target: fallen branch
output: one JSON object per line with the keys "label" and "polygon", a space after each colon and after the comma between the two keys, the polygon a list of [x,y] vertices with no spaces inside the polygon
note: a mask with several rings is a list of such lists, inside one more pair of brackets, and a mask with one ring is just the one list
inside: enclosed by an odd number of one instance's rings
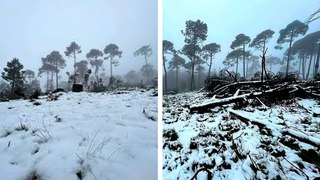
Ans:
{"label": "fallen branch", "polygon": [[276,93],[282,92],[286,92],[290,91],[290,88],[287,88],[279,87],[277,88],[264,91],[266,92],[261,92],[249,93],[231,97],[220,99],[215,99],[212,101],[208,101],[204,103],[192,105],[190,107],[190,112],[198,111],[205,112],[203,111],[208,111],[208,109],[217,107],[218,106],[226,105],[227,104],[245,101],[248,99],[252,99],[257,97],[269,95]]}
{"label": "fallen branch", "polygon": [[243,115],[248,112],[240,112],[230,109],[229,110],[230,115],[235,117],[248,125],[250,123],[249,122],[256,125],[260,128],[266,128],[272,131],[275,129],[281,133],[283,135],[288,135],[293,137],[301,141],[317,147],[320,147],[320,139],[310,136],[306,135],[308,134],[302,131],[300,132],[281,125],[273,124],[269,123],[269,122],[251,118],[251,113],[248,113],[248,115]]}
{"label": "fallen branch", "polygon": [[204,171],[208,173],[207,178],[209,180],[211,180],[213,177],[213,173],[209,170],[207,168],[203,167],[203,168],[198,169],[196,173],[189,179],[191,180],[195,180],[196,179],[198,174],[202,171]]}
{"label": "fallen branch", "polygon": [[261,83],[261,81],[244,81],[242,82],[238,82],[230,84],[228,84],[224,86],[221,87],[213,92],[213,94],[219,94],[224,91],[226,90],[224,89],[231,88],[235,88],[240,86],[255,85],[260,85]]}
{"label": "fallen branch", "polygon": [[300,171],[307,177],[307,180],[309,180],[309,178],[307,174],[302,170],[293,164],[288,160],[284,157],[283,157],[287,162]]}

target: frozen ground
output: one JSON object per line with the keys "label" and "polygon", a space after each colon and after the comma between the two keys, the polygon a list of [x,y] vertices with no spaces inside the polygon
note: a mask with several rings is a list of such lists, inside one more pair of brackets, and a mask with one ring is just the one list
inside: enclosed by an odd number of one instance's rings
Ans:
{"label": "frozen ground", "polygon": [[[208,98],[202,93],[180,93],[182,94],[164,96],[163,111],[163,126],[164,130],[163,135],[163,179],[168,180],[185,179],[189,179],[195,174],[198,169],[204,167],[213,173],[213,179],[303,179],[320,177],[320,118],[319,114],[320,110],[319,102],[311,99],[293,99],[285,103],[270,107],[266,107],[258,102],[253,102],[247,107],[236,109],[229,105],[213,108],[211,113],[190,113],[188,106],[200,103],[204,103],[208,102]],[[252,122],[246,123],[231,113],[236,114],[251,120],[265,124],[265,127],[260,127]],[[202,172],[198,174],[198,179],[206,179],[208,173]],[[302,141],[299,137],[306,138],[315,144],[310,144]],[[289,132],[297,136],[298,138],[285,134]],[[256,103],[256,107],[251,105]]]}
{"label": "frozen ground", "polygon": [[42,104],[37,105],[27,100],[18,100],[0,103],[0,179],[12,180],[31,179],[57,180],[68,179],[101,179],[105,180],[112,179],[157,179],[157,122],[150,119],[150,117],[157,117],[157,97],[150,96],[152,92],[129,91],[118,93],[62,93],[56,101],[48,101],[45,96],[36,101]]}

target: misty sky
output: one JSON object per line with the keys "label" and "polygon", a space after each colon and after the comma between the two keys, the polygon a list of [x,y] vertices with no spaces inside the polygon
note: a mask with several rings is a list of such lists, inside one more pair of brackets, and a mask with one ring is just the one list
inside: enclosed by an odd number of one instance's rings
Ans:
{"label": "misty sky", "polygon": [[[97,0],[92,1],[78,0],[57,0],[53,1],[45,0],[15,1],[9,0],[0,0],[0,68],[1,72],[8,61],[17,56],[24,65],[26,69],[30,69],[38,73],[38,70],[41,65],[41,57],[44,57],[54,50],[58,50],[65,57],[64,52],[73,40],[81,46],[82,52],[77,58],[78,61],[86,59],[86,55],[90,49],[95,48],[103,51],[104,47],[110,43],[114,43],[118,45],[123,54],[118,67],[113,69],[114,75],[121,75],[130,70],[140,71],[145,62],[143,57],[134,57],[132,53],[144,45],[151,45],[154,54],[149,58],[151,64],[156,68],[157,62],[157,0]],[[66,58],[67,66],[62,72],[66,79],[65,72],[73,70],[73,60]],[[104,66],[109,76],[109,62],[105,61]]]}
{"label": "misty sky", "polygon": [[[284,51],[288,47],[288,43],[284,45],[284,50],[280,51],[273,49],[279,36],[279,31],[287,26],[288,24],[297,19],[303,22],[320,7],[320,0],[231,0],[203,0],[199,1],[185,0],[163,0],[163,39],[173,42],[176,49],[182,49],[184,42],[184,38],[180,31],[185,29],[185,22],[189,20],[195,20],[199,19],[208,24],[208,36],[204,44],[215,42],[221,45],[221,52],[216,55],[212,69],[218,70],[223,67],[222,62],[225,58],[226,54],[231,51],[230,46],[232,42],[238,34],[243,33],[250,36],[251,40],[255,38],[257,34],[267,29],[271,29],[276,32],[268,44],[269,49],[267,55],[273,55],[282,58]],[[309,29],[307,34],[315,31],[320,30],[320,20],[317,20],[309,24]],[[259,52],[254,52],[258,55]],[[187,63],[190,60],[186,59]]]}

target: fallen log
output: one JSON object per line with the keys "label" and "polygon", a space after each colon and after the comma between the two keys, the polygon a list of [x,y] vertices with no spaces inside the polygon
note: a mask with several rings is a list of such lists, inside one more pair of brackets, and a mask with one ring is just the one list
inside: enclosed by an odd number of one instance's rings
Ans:
{"label": "fallen log", "polygon": [[273,94],[280,93],[284,93],[292,91],[293,92],[297,90],[298,89],[290,88],[286,88],[286,86],[282,86],[274,89],[267,90],[263,92],[256,92],[239,95],[221,99],[212,99],[199,104],[191,105],[190,107],[190,111],[191,113],[196,111],[201,112],[208,112],[209,109],[214,108],[218,106],[226,105],[227,104],[240,102],[245,101],[248,99],[251,99],[262,96],[267,96]]}
{"label": "fallen log", "polygon": [[225,90],[229,88],[235,88],[240,86],[255,85],[261,85],[261,81],[245,81],[241,82],[238,82],[230,84],[228,84],[219,88],[212,92],[214,93],[211,94],[219,94]]}
{"label": "fallen log", "polygon": [[269,123],[269,122],[252,118],[252,113],[244,112],[240,112],[235,110],[229,109],[228,112],[229,112],[231,116],[235,117],[248,125],[250,123],[249,122],[256,125],[260,128],[264,128],[268,129],[272,131],[276,130],[280,132],[283,135],[288,135],[293,137],[301,141],[302,142],[318,147],[320,147],[320,139],[310,136],[307,135],[307,133],[300,131],[302,132],[297,131],[281,125]]}

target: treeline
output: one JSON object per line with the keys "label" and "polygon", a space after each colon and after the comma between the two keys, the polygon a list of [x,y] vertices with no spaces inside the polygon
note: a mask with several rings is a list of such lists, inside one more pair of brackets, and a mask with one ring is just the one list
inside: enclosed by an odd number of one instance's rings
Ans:
{"label": "treeline", "polygon": [[[25,69],[17,57],[7,63],[7,67],[3,68],[2,77],[5,81],[0,81],[0,97],[4,97],[15,98],[31,96],[33,92],[41,93],[40,82],[38,78],[45,74],[46,78],[45,92],[51,92],[58,89],[62,89],[66,91],[71,90],[71,86],[74,84],[79,84],[84,87],[89,91],[97,92],[109,90],[112,90],[119,87],[137,87],[156,86],[157,73],[154,67],[148,63],[149,57],[153,54],[150,45],[143,46],[133,53],[134,56],[142,57],[145,63],[139,71],[132,70],[123,76],[115,76],[113,73],[113,68],[119,66],[119,61],[121,58],[122,52],[118,46],[112,43],[106,46],[102,51],[98,49],[91,49],[86,55],[87,59],[83,60],[77,61],[77,55],[82,53],[81,47],[73,41],[66,49],[63,56],[59,51],[53,51],[45,57],[41,58],[42,64],[37,73],[31,70]],[[66,58],[73,60],[73,72],[67,72],[64,76],[67,77],[68,81],[60,81],[63,75],[59,72],[66,67]],[[103,66],[104,61],[109,61],[110,71],[110,75],[108,76]],[[92,71],[89,66],[93,69]]]}
{"label": "treeline", "polygon": [[[306,35],[308,28],[308,23],[313,22],[313,18],[305,23],[295,20],[279,31],[279,35],[277,40],[277,44],[274,48],[278,50],[282,50],[284,45],[288,45],[288,48],[285,50],[282,58],[268,55],[268,43],[274,36],[275,32],[270,29],[264,30],[252,39],[243,33],[237,35],[230,45],[230,51],[225,57],[223,61],[224,68],[212,74],[215,60],[215,55],[221,51],[221,45],[214,42],[205,43],[208,35],[208,29],[207,24],[199,20],[195,21],[190,20],[186,22],[185,30],[181,31],[184,38],[185,45],[180,49],[176,49],[171,41],[167,40],[163,40],[163,57],[164,79],[164,93],[172,90],[177,92],[179,91],[200,89],[203,85],[205,80],[213,77],[217,77],[223,74],[230,77],[231,81],[242,81],[255,79],[264,81],[274,75],[274,71],[273,67],[277,65],[280,66],[279,71],[283,73],[289,80],[290,73],[295,73],[298,78],[306,80],[319,77],[320,32],[320,30]],[[185,85],[186,80],[189,85],[187,89]]]}

